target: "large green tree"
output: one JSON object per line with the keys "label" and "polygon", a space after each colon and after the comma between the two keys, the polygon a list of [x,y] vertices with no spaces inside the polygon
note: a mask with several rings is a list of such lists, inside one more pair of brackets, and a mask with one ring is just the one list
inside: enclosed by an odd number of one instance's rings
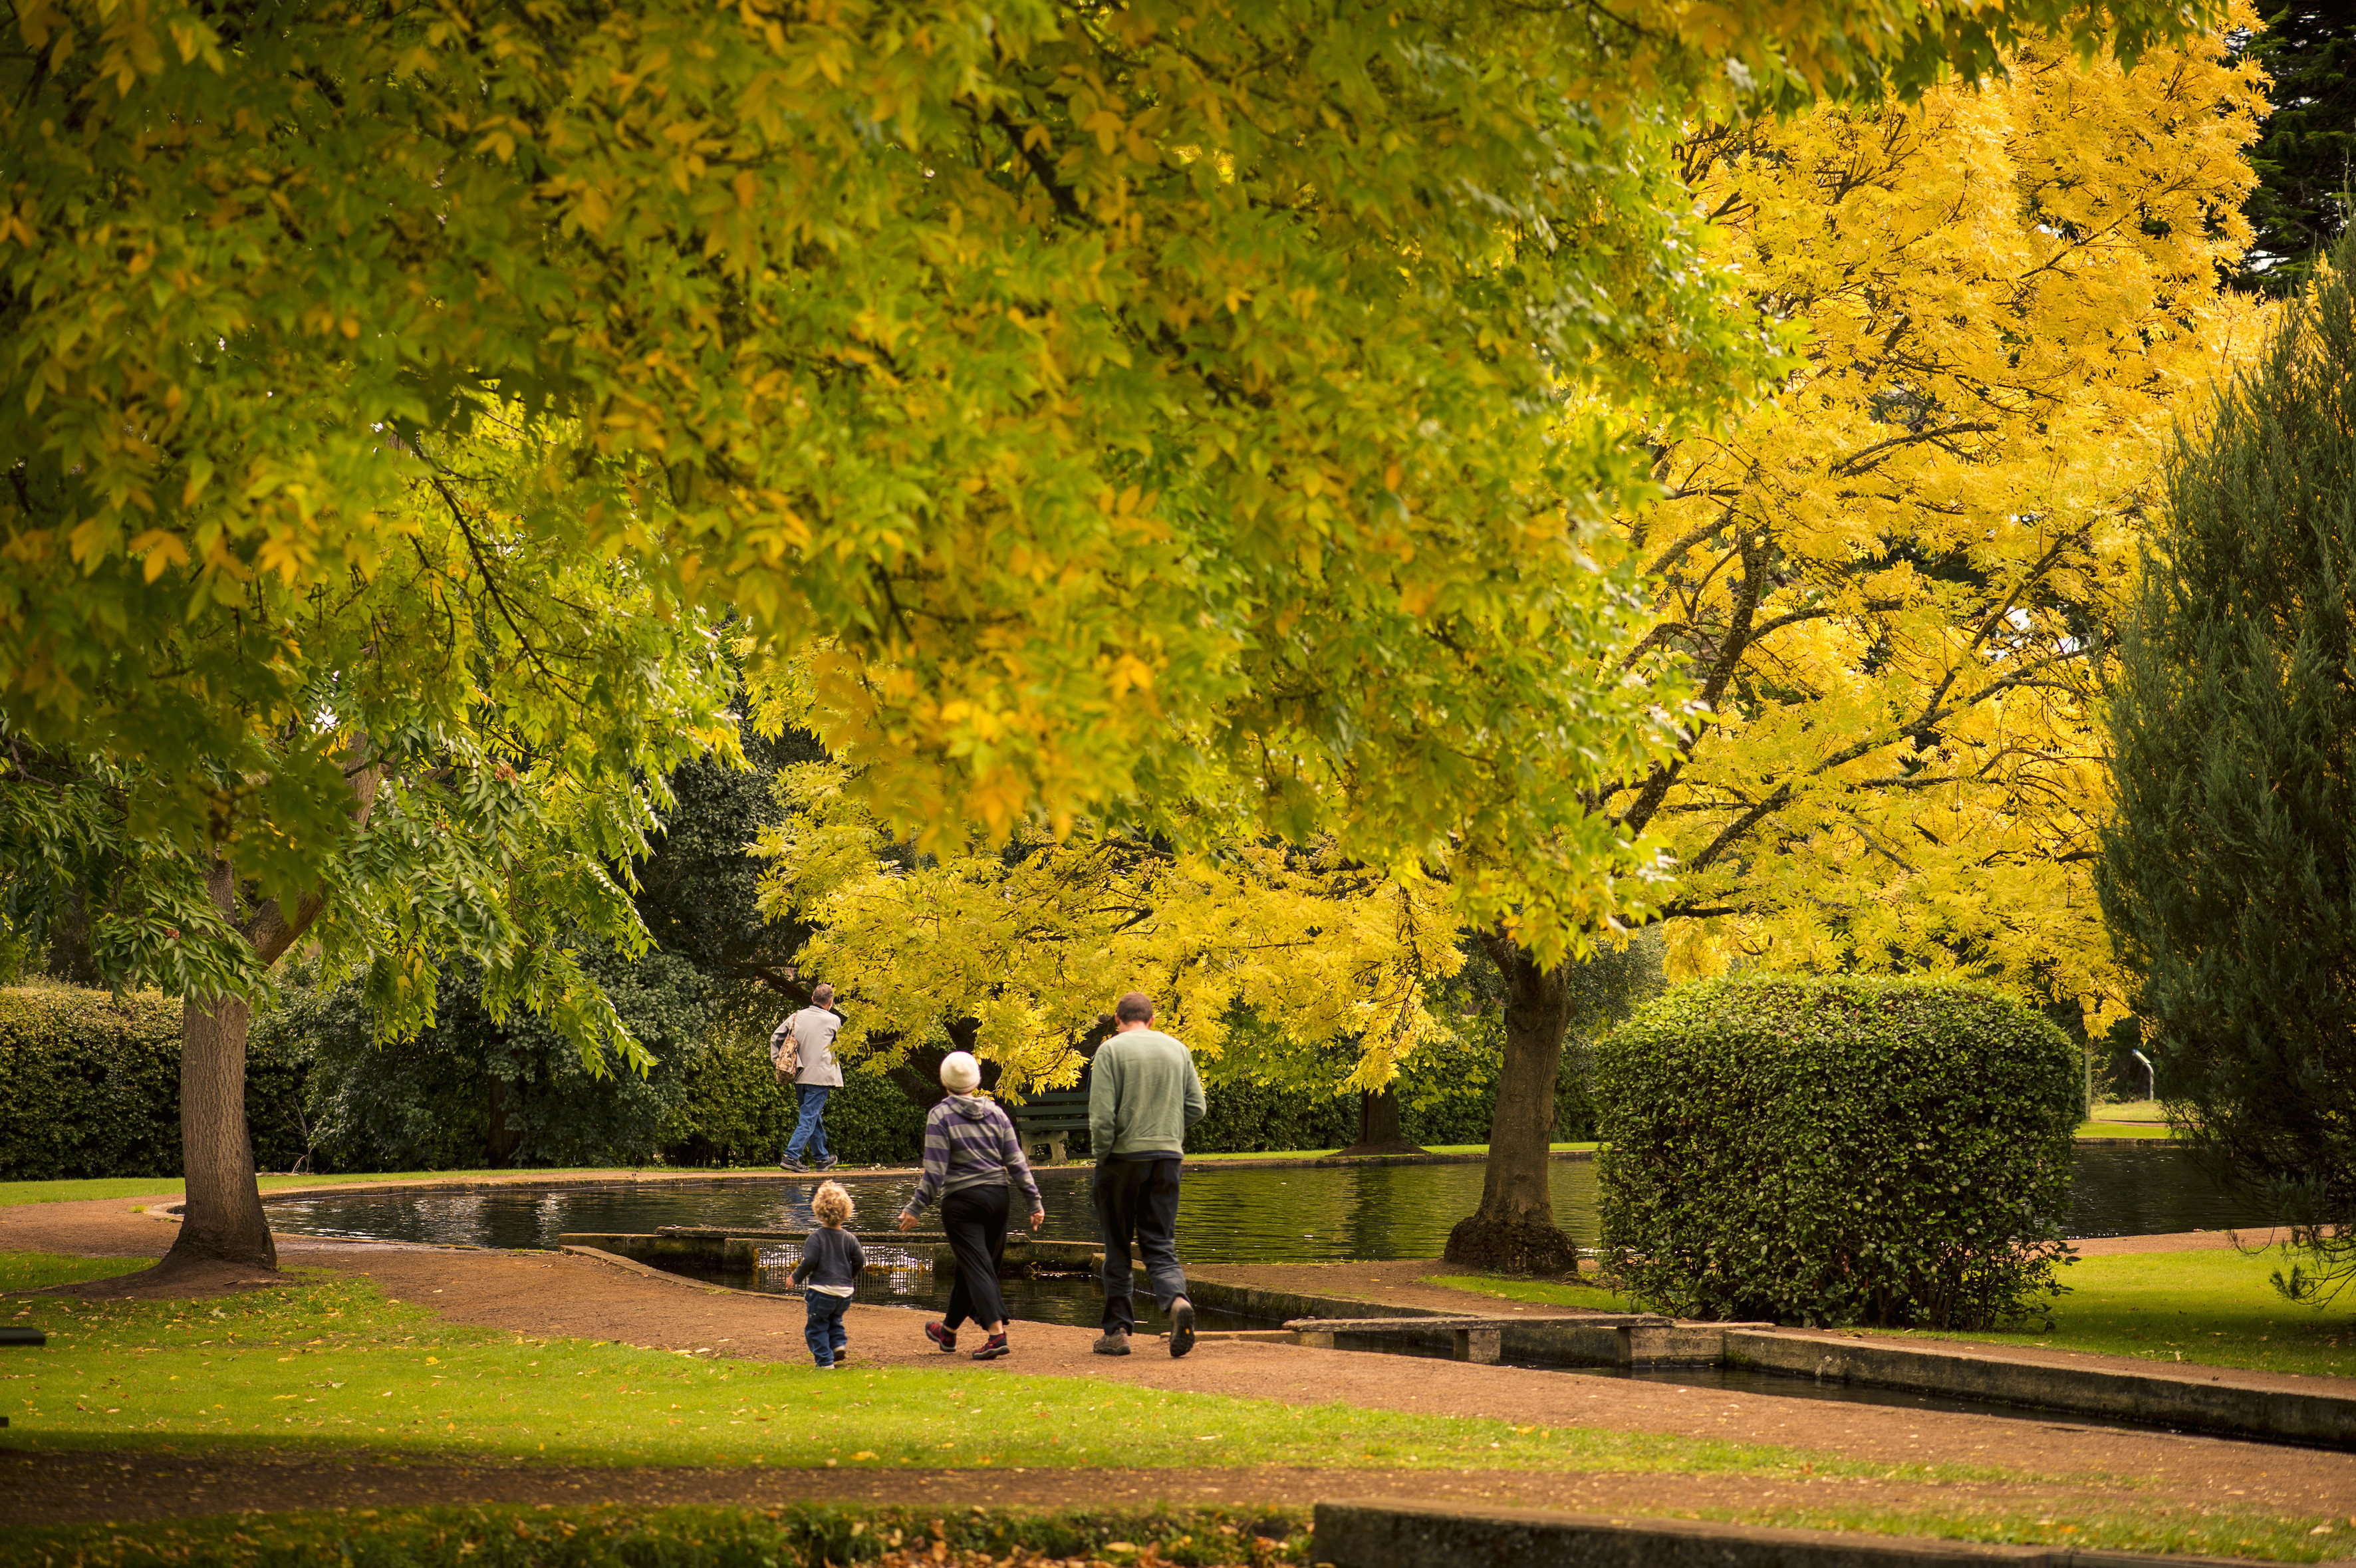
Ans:
{"label": "large green tree", "polygon": [[[252,1008],[272,966],[299,943],[313,944],[328,972],[354,973],[383,1034],[400,1037],[432,1023],[440,969],[461,957],[479,969],[482,1004],[495,1017],[519,1004],[547,1017],[596,1071],[646,1056],[574,951],[580,938],[637,950],[647,936],[615,867],[644,851],[669,769],[709,748],[733,748],[727,664],[698,618],[625,566],[549,546],[505,505],[519,446],[480,442],[449,451],[412,442],[394,454],[407,484],[385,499],[404,521],[403,547],[369,573],[284,596],[252,591],[156,636],[154,665],[224,671],[241,690],[243,726],[179,770],[88,735],[27,736],[9,716],[0,732],[0,892],[10,926],[37,943],[58,913],[70,911],[93,972],[116,985],[152,982],[185,997],[181,1099],[187,1210],[166,1266],[274,1267],[244,1120],[244,1057]],[[339,798],[343,811],[321,823],[303,810],[302,797]]]}
{"label": "large green tree", "polygon": [[[651,626],[724,596],[777,655],[808,646],[830,744],[893,825],[954,835],[1113,805],[1144,820],[1193,793],[1205,758],[1253,786],[1232,799],[1265,824],[1384,861],[1465,846],[1486,869],[1453,884],[1466,913],[1554,956],[1610,916],[1631,847],[1582,807],[1584,774],[1636,769],[1658,742],[1646,698],[1547,651],[1610,641],[1625,602],[1583,546],[1636,467],[1607,406],[1645,403],[1672,423],[1740,392],[1755,359],[1665,172],[1654,128],[1684,100],[1917,86],[1948,64],[1976,71],[2019,27],[2055,27],[2131,48],[2195,19],[2161,0],[1644,2],[1624,12],[1512,4],[1057,5],[287,0],[247,5],[16,0],[0,83],[0,711],[29,756],[102,793],[108,832],[227,872],[204,899],[118,904],[119,950],[195,997],[232,997],[339,892],[359,843],[481,714],[566,712],[567,763],[624,779],[655,701],[623,689],[668,660],[610,653],[567,678],[531,616],[626,641],[612,597],[532,595],[534,574],[604,573]],[[373,660],[447,673],[392,594],[439,496],[481,618],[505,623],[516,659],[480,707],[350,699]],[[554,767],[537,725],[498,720],[535,770]],[[459,492],[497,451],[496,519]],[[191,959],[165,933],[239,929]],[[467,884],[495,908],[509,878]]]}
{"label": "large green tree", "polygon": [[2197,1153],[2271,1199],[2317,1268],[2296,1266],[2282,1283],[2294,1295],[2327,1295],[2356,1274],[2356,241],[2342,238],[2330,273],[2286,311],[2260,361],[2223,390],[2209,429],[2187,439],[2172,466],[2166,512],[2124,640],[2109,719],[2118,808],[2104,838],[2099,884],[2106,918],[2132,973],[2170,1119]]}
{"label": "large green tree", "polygon": [[2256,233],[2240,274],[2247,284],[2281,295],[2304,288],[2317,261],[2349,223],[2348,195],[2356,186],[2356,12],[2342,5],[2308,0],[2261,0],[2256,8],[2265,26],[2246,45],[2270,76],[2269,110],[2252,161],[2260,177],[2244,208]]}

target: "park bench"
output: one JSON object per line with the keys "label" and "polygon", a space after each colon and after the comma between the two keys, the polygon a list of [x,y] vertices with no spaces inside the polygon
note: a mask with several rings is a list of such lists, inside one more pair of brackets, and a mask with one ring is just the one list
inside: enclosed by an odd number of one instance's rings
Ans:
{"label": "park bench", "polygon": [[[0,1325],[0,1346],[21,1346],[32,1348],[44,1347],[47,1342],[46,1334],[40,1328],[21,1325]],[[5,1428],[8,1423],[7,1417],[0,1414],[0,1428]]]}
{"label": "park bench", "polygon": [[1053,1164],[1066,1164],[1068,1134],[1087,1130],[1089,1093],[1085,1088],[1038,1092],[1021,1105],[1009,1107],[1025,1156]]}

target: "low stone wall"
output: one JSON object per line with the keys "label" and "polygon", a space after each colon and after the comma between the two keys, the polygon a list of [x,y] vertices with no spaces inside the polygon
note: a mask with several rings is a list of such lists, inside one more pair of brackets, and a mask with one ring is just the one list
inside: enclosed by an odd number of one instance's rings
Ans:
{"label": "low stone wall", "polygon": [[1842,1339],[1772,1329],[1730,1328],[1723,1331],[1725,1363],[1772,1372],[2078,1412],[2099,1417],[2218,1434],[2356,1446],[2356,1395],[2285,1390],[2238,1379],[2231,1369],[2201,1367],[2140,1371],[2021,1361],[1989,1353],[1878,1340]]}

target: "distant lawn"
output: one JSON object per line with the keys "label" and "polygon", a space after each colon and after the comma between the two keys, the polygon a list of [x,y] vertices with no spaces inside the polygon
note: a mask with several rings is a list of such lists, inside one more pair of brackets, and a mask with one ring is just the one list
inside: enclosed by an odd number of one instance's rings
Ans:
{"label": "distant lawn", "polygon": [[2321,1311],[2285,1300],[2272,1286],[2268,1275],[2290,1262],[2278,1250],[2249,1257],[2229,1248],[2199,1251],[2117,1254],[2083,1259],[2062,1273],[2072,1290],[2053,1305],[2051,1332],[1938,1335],[1909,1330],[1904,1337],[1948,1338],[2088,1351],[2155,1360],[2356,1378],[2356,1291]]}
{"label": "distant lawn", "polygon": [[1439,1275],[1421,1279],[1424,1284],[1480,1294],[1528,1304],[1576,1307],[1602,1311],[1624,1312],[1639,1310],[1633,1299],[1599,1286],[1526,1279],[1471,1275]]}
{"label": "distant lawn", "polygon": [[[634,1176],[667,1180],[752,1174],[777,1175],[774,1165],[704,1169],[666,1166],[545,1169],[460,1170],[292,1175],[263,1174],[258,1183],[262,1193],[359,1183],[522,1178],[559,1181],[568,1178],[604,1178]],[[185,1194],[180,1177],[110,1177],[64,1180],[0,1182],[0,1207],[25,1204],[141,1197],[178,1198]],[[1187,1161],[1318,1159],[1330,1157],[1337,1151],[1327,1149],[1186,1155]],[[1433,1154],[1485,1155],[1487,1145],[1448,1145],[1430,1148]],[[1552,1144],[1554,1152],[1595,1150],[1595,1143]]]}
{"label": "distant lawn", "polygon": [[2078,1138],[2169,1139],[2172,1134],[2165,1125],[2147,1125],[2116,1121],[2089,1120],[2077,1127],[2073,1135]]}
{"label": "distant lawn", "polygon": [[[2253,1257],[2222,1248],[2214,1251],[2110,1255],[2083,1259],[2062,1272],[2070,1289],[2052,1306],[2053,1329],[2008,1333],[1943,1333],[1926,1330],[1867,1330],[1905,1338],[1954,1340],[2086,1351],[2153,1360],[2356,1378],[2356,1291],[2322,1312],[2284,1300],[2267,1277],[2286,1262],[2277,1251]],[[1633,1311],[1634,1304],[1600,1289],[1529,1280],[1447,1275],[1427,1278],[1425,1283],[1544,1305]]]}
{"label": "distant lawn", "polygon": [[[605,1168],[464,1170],[293,1175],[263,1174],[257,1180],[264,1193],[305,1187],[373,1182],[412,1182],[491,1178],[562,1179],[568,1177],[608,1178],[639,1174],[667,1179],[755,1172],[777,1174],[775,1166],[714,1168],[710,1170],[661,1166]],[[184,1196],[184,1183],[180,1177],[115,1177],[45,1181],[0,1182],[0,1206],[148,1197],[177,1198]]]}
{"label": "distant lawn", "polygon": [[2153,1100],[2101,1104],[2094,1108],[2089,1120],[2079,1126],[2076,1136],[2163,1138],[2171,1136],[2162,1107]]}
{"label": "distant lawn", "polygon": [[[1313,1150],[1266,1151],[1234,1153],[1186,1154],[1187,1163],[1239,1160],[1305,1159],[1332,1158],[1340,1152],[1336,1147]],[[1486,1155],[1488,1147],[1485,1144],[1459,1145],[1429,1145],[1424,1148],[1429,1154]],[[1601,1145],[1595,1142],[1553,1143],[1548,1148],[1557,1153],[1597,1150]]]}

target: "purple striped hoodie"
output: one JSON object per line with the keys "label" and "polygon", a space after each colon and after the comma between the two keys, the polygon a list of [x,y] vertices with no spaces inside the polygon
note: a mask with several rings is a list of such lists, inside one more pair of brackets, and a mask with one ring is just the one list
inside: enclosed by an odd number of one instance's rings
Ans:
{"label": "purple striped hoodie", "polygon": [[914,1215],[937,1199],[958,1190],[1000,1183],[1011,1176],[1028,1196],[1033,1211],[1044,1207],[1039,1191],[1009,1118],[997,1102],[973,1095],[950,1094],[932,1109],[926,1120],[922,1177],[904,1213]]}

